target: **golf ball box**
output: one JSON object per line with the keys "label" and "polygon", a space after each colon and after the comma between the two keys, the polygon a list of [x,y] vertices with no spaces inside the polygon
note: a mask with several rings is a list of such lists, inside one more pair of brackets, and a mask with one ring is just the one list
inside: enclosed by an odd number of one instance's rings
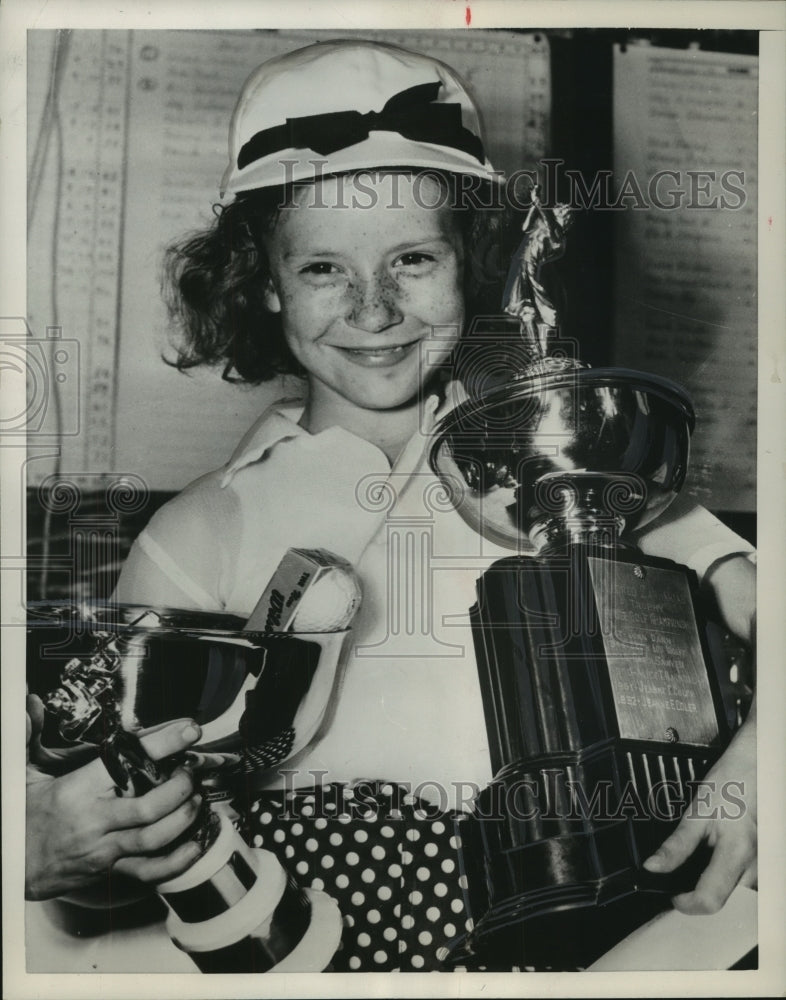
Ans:
{"label": "golf ball box", "polygon": [[300,549],[290,548],[283,557],[250,617],[246,627],[250,630],[260,629],[266,632],[292,631],[297,633],[332,632],[347,628],[360,604],[361,592],[359,581],[351,564],[340,557],[323,549]]}

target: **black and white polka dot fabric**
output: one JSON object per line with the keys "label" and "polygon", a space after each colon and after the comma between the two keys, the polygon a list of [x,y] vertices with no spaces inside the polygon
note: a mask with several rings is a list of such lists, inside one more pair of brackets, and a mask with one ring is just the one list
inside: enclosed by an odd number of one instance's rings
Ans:
{"label": "black and white polka dot fabric", "polygon": [[382,782],[356,782],[351,785],[327,784],[312,789],[264,793],[252,803],[246,815],[244,832],[251,844],[274,852],[302,886],[325,891],[336,900],[343,916],[344,928],[341,944],[332,962],[333,971],[427,971],[440,969],[455,942],[471,928],[465,901],[466,880],[459,869],[460,819],[452,814],[439,814],[433,805],[413,797],[403,786]]}

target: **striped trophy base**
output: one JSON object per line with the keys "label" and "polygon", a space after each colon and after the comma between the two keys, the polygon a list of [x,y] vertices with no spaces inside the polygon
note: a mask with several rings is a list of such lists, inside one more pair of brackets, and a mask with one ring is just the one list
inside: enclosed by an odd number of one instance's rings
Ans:
{"label": "striped trophy base", "polygon": [[323,893],[301,889],[271,852],[247,846],[226,815],[220,814],[221,826],[217,839],[190,869],[179,876],[155,887],[169,908],[166,929],[174,944],[189,955],[202,973],[231,973],[279,971],[292,972],[317,972],[326,969],[339,944],[342,931],[342,919],[335,900]]}

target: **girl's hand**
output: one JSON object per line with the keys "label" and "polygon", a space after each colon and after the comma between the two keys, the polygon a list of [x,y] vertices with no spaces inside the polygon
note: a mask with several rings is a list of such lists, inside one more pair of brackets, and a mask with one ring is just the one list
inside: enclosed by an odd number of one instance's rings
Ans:
{"label": "girl's hand", "polygon": [[[28,757],[25,897],[34,900],[48,899],[85,886],[114,870],[147,882],[160,882],[175,876],[187,868],[201,853],[197,844],[187,842],[166,856],[146,856],[162,849],[187,828],[196,816],[201,797],[194,794],[192,774],[179,767],[167,781],[138,798],[119,798],[104,765],[99,758],[57,779],[30,765]],[[143,745],[155,760],[183,751],[199,739],[200,729],[190,720],[179,720],[142,735]],[[43,718],[43,707],[38,697],[28,696],[28,751],[37,738]]]}
{"label": "girl's hand", "polygon": [[751,646],[755,645],[756,601],[756,566],[746,557],[737,555],[719,559],[709,567],[704,577],[702,586],[712,594],[722,621],[733,633]]}
{"label": "girl's hand", "polygon": [[755,702],[748,717],[721,758],[710,771],[675,831],[652,856],[644,862],[644,867],[655,874],[672,872],[688,859],[703,840],[712,847],[712,857],[694,889],[673,897],[674,908],[689,914],[714,913],[722,907],[737,884],[753,887],[757,886],[756,748]]}
{"label": "girl's hand", "polygon": [[[685,862],[704,840],[712,849],[711,859],[693,890],[673,897],[673,905],[684,913],[713,913],[721,908],[737,884],[755,887],[757,882],[756,747],[755,697],[747,718],[725,752],[700,785],[696,795],[675,831],[652,856],[644,862],[644,867],[654,873],[670,873]],[[722,619],[729,629],[745,641],[755,645],[756,574],[754,565],[744,556],[719,559],[705,574],[704,584],[713,595]]]}

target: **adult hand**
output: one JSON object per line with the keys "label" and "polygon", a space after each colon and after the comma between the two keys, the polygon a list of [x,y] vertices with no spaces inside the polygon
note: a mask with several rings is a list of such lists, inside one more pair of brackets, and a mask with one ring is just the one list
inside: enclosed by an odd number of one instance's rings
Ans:
{"label": "adult hand", "polygon": [[713,913],[721,908],[737,884],[752,887],[757,886],[756,746],[755,701],[748,717],[723,755],[700,784],[692,802],[676,829],[656,852],[644,862],[644,867],[656,874],[672,872],[690,857],[703,840],[712,848],[712,856],[694,889],[673,897],[674,907],[687,914]]}
{"label": "adult hand", "polygon": [[[138,798],[120,798],[100,758],[56,779],[31,765],[28,756],[27,781],[26,873],[25,898],[36,900],[48,899],[90,884],[113,869],[146,882],[160,882],[180,874],[200,855],[199,845],[187,841],[168,854],[151,856],[151,852],[161,851],[192,823],[202,800],[195,793],[191,773],[181,766],[162,784]],[[155,760],[183,751],[198,740],[201,732],[192,720],[183,719],[141,734],[144,747]],[[37,739],[43,719],[43,706],[36,696],[28,696],[28,752]]]}

